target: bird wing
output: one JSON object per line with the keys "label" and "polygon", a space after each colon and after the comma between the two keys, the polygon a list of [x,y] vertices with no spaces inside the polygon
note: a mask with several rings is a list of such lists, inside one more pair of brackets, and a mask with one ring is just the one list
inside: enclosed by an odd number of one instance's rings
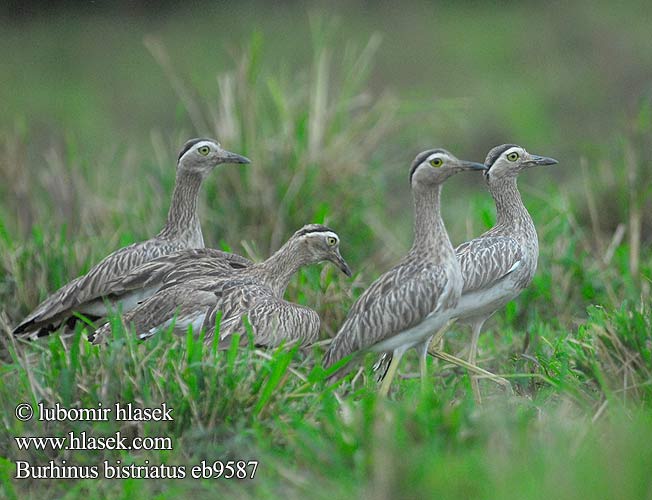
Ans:
{"label": "bird wing", "polygon": [[297,342],[302,345],[310,345],[319,339],[320,319],[317,313],[310,308],[275,298],[271,296],[258,302],[247,312],[247,317],[255,333],[255,344],[268,347],[276,347],[284,342],[288,344]]}
{"label": "bird wing", "polygon": [[275,297],[269,289],[253,279],[225,279],[219,286],[219,291],[214,290],[218,296],[218,300],[207,316],[204,326],[207,332],[206,338],[210,338],[214,333],[218,314],[220,314],[219,333],[219,348],[229,347],[233,333],[243,333],[241,343],[247,343],[245,319],[251,327],[256,345],[270,347],[278,346],[283,342],[298,342],[305,344],[314,342],[319,337],[320,319],[316,312],[309,308]]}
{"label": "bird wing", "polygon": [[[192,322],[196,318],[201,318],[217,301],[216,296],[211,290],[207,290],[196,281],[167,288],[158,292],[134,309],[123,316],[123,323],[133,329],[139,338],[145,338],[149,337],[159,330],[168,326],[172,320],[176,320],[177,325]],[[96,344],[103,342],[110,331],[110,325],[108,323],[96,331],[94,335],[89,336],[89,340]]]}
{"label": "bird wing", "polygon": [[479,290],[489,286],[503,278],[515,270],[521,265],[523,256],[522,249],[516,239],[506,236],[492,236],[488,237],[480,237],[461,244],[455,249],[459,261],[464,281],[463,293]]}
{"label": "bird wing", "polygon": [[432,264],[415,266],[405,263],[397,266],[380,277],[363,293],[350,310],[348,316],[333,340],[324,359],[325,366],[330,366],[350,354],[367,348],[420,323],[429,314],[438,310],[450,296],[446,292],[449,282],[446,272],[442,266]]}
{"label": "bird wing", "polygon": [[156,258],[134,269],[125,275],[118,278],[108,285],[108,294],[112,297],[118,297],[131,291],[151,287],[157,287],[164,283],[175,283],[201,276],[207,273],[219,270],[227,271],[249,267],[253,262],[238,255],[208,248],[200,249],[186,249]]}
{"label": "bird wing", "polygon": [[215,333],[216,324],[219,314],[219,333],[220,337],[233,334],[238,329],[243,328],[239,311],[246,310],[249,306],[247,294],[243,293],[243,288],[248,284],[248,280],[238,279],[234,279],[218,278],[212,289],[216,299],[215,305],[210,310],[206,316],[203,327],[207,334],[205,338],[212,338]]}
{"label": "bird wing", "polygon": [[14,334],[19,334],[36,330],[51,323],[56,323],[67,317],[82,304],[107,294],[109,284],[115,279],[147,261],[172,252],[179,250],[179,244],[168,241],[156,239],[152,239],[144,242],[136,243],[120,249],[110,254],[92,268],[88,273],[69,282],[47,298],[14,329]]}

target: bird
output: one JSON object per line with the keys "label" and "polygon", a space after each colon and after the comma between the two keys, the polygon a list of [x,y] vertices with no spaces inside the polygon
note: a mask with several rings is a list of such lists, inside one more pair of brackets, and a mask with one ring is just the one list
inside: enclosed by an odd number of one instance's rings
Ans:
{"label": "bird", "polygon": [[[517,177],[523,170],[534,167],[554,165],[559,162],[552,158],[528,153],[523,147],[513,144],[504,144],[490,149],[485,161],[487,169],[484,173],[487,185],[496,207],[497,220],[495,225],[480,236],[461,244],[455,249],[464,281],[462,293],[454,313],[460,323],[472,325],[472,335],[467,363],[475,366],[478,348],[478,341],[483,325],[488,318],[520,294],[531,282],[536,270],[539,251],[538,237],[534,223],[522,200],[517,184]],[[472,390],[477,401],[481,400],[477,377],[471,376]]]}
{"label": "bird", "polygon": [[[505,144],[492,148],[487,155],[485,162],[487,170],[483,173],[496,207],[497,219],[495,226],[478,237],[457,246],[455,252],[460,264],[464,283],[460,300],[451,315],[459,323],[472,325],[472,335],[467,363],[462,364],[471,371],[481,372],[509,388],[509,382],[476,367],[478,339],[485,321],[508,302],[516,298],[531,282],[537,267],[538,251],[538,238],[533,221],[523,203],[517,187],[517,176],[522,170],[538,166],[553,165],[559,163],[555,159],[528,153],[524,148],[514,144]],[[383,354],[373,368],[382,378],[391,361],[391,354]],[[482,401],[477,377],[471,376],[472,391],[477,402]],[[456,357],[448,355],[445,359],[455,364],[460,364]],[[438,356],[439,351],[431,350],[431,354]]]}
{"label": "bird", "polygon": [[123,313],[127,313],[152,296],[167,284],[181,279],[187,281],[204,275],[208,273],[220,273],[227,274],[232,270],[245,268],[254,264],[251,260],[236,254],[210,248],[199,248],[182,250],[169,254],[160,256],[141,265],[106,284],[104,295],[95,299],[95,302],[108,302],[113,310]]}
{"label": "bird", "polygon": [[197,211],[199,192],[202,182],[213,169],[221,164],[247,164],[251,161],[243,156],[225,150],[214,139],[196,138],[186,142],[180,150],[177,160],[176,181],[166,223],[160,232],[151,239],[124,247],[111,253],[83,275],[66,284],[44,300],[14,328],[13,334],[33,338],[47,335],[65,323],[71,327],[76,320],[75,313],[82,314],[91,319],[107,316],[107,306],[101,298],[107,294],[107,286],[113,280],[146,262],[161,256],[187,248],[204,248],[204,240]]}
{"label": "bird", "polygon": [[[172,327],[176,333],[185,333],[192,324],[193,333],[205,331],[204,342],[212,342],[216,331],[216,323],[219,316],[218,348],[229,346],[233,333],[244,333],[247,321],[252,329],[256,346],[275,347],[283,342],[307,344],[319,339],[320,320],[315,310],[284,300],[283,296],[291,278],[301,267],[324,261],[333,262],[347,277],[352,275],[351,269],[341,255],[339,248],[340,238],[331,228],[320,224],[308,224],[295,232],[285,244],[265,261],[225,273],[220,270],[193,272],[190,278],[181,271],[155,294],[123,317],[124,324],[133,328],[138,338],[143,340],[153,336],[163,329]],[[106,343],[112,327],[107,323],[88,338],[94,344]]]}
{"label": "bird", "polygon": [[[402,356],[409,348],[414,347],[419,351],[422,383],[426,380],[426,357],[430,337],[450,319],[450,313],[456,306],[462,291],[462,279],[460,267],[440,213],[441,188],[444,181],[456,173],[466,170],[485,170],[485,164],[460,160],[444,149],[429,149],[418,154],[411,165],[409,177],[414,203],[414,239],[411,249],[395,266],[382,275],[365,290],[352,307],[324,356],[323,363],[327,370],[349,355],[368,351],[393,353],[392,362],[379,393],[386,396],[394,374]],[[330,376],[329,381],[339,378],[336,371]]]}

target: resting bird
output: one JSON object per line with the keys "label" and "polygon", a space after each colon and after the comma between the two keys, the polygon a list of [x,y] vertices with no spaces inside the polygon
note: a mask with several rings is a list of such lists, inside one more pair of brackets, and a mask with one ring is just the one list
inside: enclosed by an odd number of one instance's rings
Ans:
{"label": "resting bird", "polygon": [[239,255],[209,248],[200,248],[182,250],[156,258],[141,265],[124,275],[115,279],[107,285],[107,294],[95,301],[108,301],[114,310],[127,313],[152,296],[167,284],[178,281],[186,281],[209,274],[227,274],[236,269],[242,269],[250,266],[254,263],[246,258]]}
{"label": "resting bird", "polygon": [[27,335],[31,337],[44,336],[57,329],[65,322],[75,323],[74,313],[80,313],[94,320],[108,313],[103,297],[111,294],[109,283],[140,265],[157,257],[188,248],[203,248],[204,242],[201,227],[197,212],[197,204],[201,183],[217,165],[228,163],[241,164],[250,163],[247,158],[224,150],[216,141],[209,139],[193,139],[185,143],[178,156],[176,182],[166,224],[156,236],[148,240],[130,245],[113,252],[97,264],[86,274],[75,279],[62,287],[46,299],[15,328],[13,333],[17,335]]}
{"label": "resting bird", "polygon": [[[207,273],[202,276],[194,275],[189,279],[181,273],[165,285],[152,297],[124,316],[124,323],[132,328],[140,339],[151,337],[161,330],[173,326],[176,333],[185,333],[191,324],[194,332],[205,330],[205,342],[211,342],[215,332],[216,321],[219,315],[219,347],[229,346],[231,334],[245,332],[245,316],[253,331],[255,344],[261,346],[274,347],[283,342],[307,344],[317,340],[320,327],[319,316],[312,309],[283,300],[283,295],[292,276],[303,266],[324,261],[332,261],[346,276],[351,276],[351,270],[340,254],[338,235],[325,225],[310,224],[297,231],[281,248],[265,261],[226,273],[219,270]],[[109,338],[110,325],[106,324],[88,339],[97,344],[104,342]]]}
{"label": "resting bird", "polygon": [[397,265],[381,276],[363,293],[353,306],[326,353],[323,362],[327,369],[351,354],[368,351],[393,353],[393,359],[381,389],[381,394],[386,395],[399,362],[405,351],[414,346],[419,350],[422,381],[426,381],[426,368],[425,359],[430,339],[437,330],[447,323],[459,299],[462,288],[461,270],[440,214],[441,187],[444,181],[456,173],[466,170],[485,170],[484,164],[460,160],[443,149],[433,149],[419,153],[412,164],[409,177],[414,200],[414,242],[409,252]]}

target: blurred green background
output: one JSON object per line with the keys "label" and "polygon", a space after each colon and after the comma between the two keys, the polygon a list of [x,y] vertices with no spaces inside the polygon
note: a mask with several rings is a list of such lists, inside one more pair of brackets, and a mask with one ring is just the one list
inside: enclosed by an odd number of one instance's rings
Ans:
{"label": "blurred green background", "polygon": [[[292,282],[286,297],[317,309],[325,338],[334,334],[356,296],[406,251],[412,239],[412,213],[407,174],[411,160],[421,149],[444,147],[463,159],[482,160],[492,146],[510,141],[559,160],[558,166],[524,172],[518,184],[540,234],[539,269],[530,288],[489,321],[480,342],[480,366],[512,379],[516,395],[509,398],[485,381],[486,406],[473,403],[465,373],[435,362],[434,392],[425,397],[409,374],[416,360],[408,355],[403,378],[389,400],[377,399],[373,378],[340,397],[322,385],[318,350],[297,360],[283,351],[264,358],[247,350],[229,361],[185,339],[164,338],[154,347],[117,342],[105,352],[80,343],[71,351],[54,337],[42,345],[18,346],[2,336],[0,406],[10,415],[18,393],[32,400],[91,406],[97,402],[135,399],[151,406],[166,401],[179,410],[179,424],[169,431],[179,445],[172,454],[154,453],[131,458],[184,463],[206,457],[263,457],[262,480],[248,484],[95,482],[56,483],[56,493],[101,498],[161,492],[210,498],[214,491],[254,497],[319,498],[426,496],[439,491],[445,498],[650,498],[652,369],[650,294],[652,270],[652,4],[647,1],[598,1],[564,2],[192,2],[5,2],[0,10],[0,326],[5,332],[47,295],[120,246],[155,235],[164,222],[175,177],[174,164],[178,148],[191,136],[209,136],[253,160],[246,168],[219,168],[203,184],[201,213],[206,244],[263,259],[304,223],[325,221],[341,235],[342,252],[358,274],[350,281],[328,266],[307,268]],[[479,174],[455,176],[444,188],[443,214],[454,245],[482,232],[494,222],[493,204]],[[12,463],[0,459],[0,477],[9,491],[42,494],[48,482],[11,483]],[[27,432],[42,436],[44,429],[8,419],[0,427],[0,446]],[[447,336],[445,350],[463,355],[469,332],[459,327]],[[79,452],[72,457],[86,463],[128,455]]]}
{"label": "blurred green background", "polygon": [[383,36],[370,86],[377,92],[388,88],[412,103],[413,108],[429,107],[439,101],[449,113],[440,117],[431,113],[423,116],[425,138],[437,121],[447,124],[434,140],[472,148],[471,154],[482,155],[490,145],[504,138],[551,150],[570,159],[579,146],[601,144],[627,123],[628,116],[636,112],[642,95],[650,95],[652,48],[649,42],[650,2],[558,2],[407,2],[332,2],[328,7],[289,2],[272,5],[262,2],[207,2],[176,8],[171,3],[160,8],[136,8],[128,1],[111,8],[95,3],[71,4],[68,9],[36,10],[15,19],[2,19],[2,126],[8,126],[21,117],[40,129],[73,129],[82,142],[99,146],[120,130],[126,136],[144,138],[152,128],[170,130],[189,123],[179,112],[175,94],[143,44],[144,35],[160,36],[168,48],[173,65],[202,95],[216,96],[215,75],[231,67],[232,53],[256,30],[265,39],[261,62],[265,67],[294,72],[311,61],[311,16],[335,16],[338,40],[365,42],[374,32]]}
{"label": "blurred green background", "polygon": [[[243,67],[243,54],[253,49],[255,61],[245,81],[255,84],[256,93],[270,92],[269,80],[281,80],[288,94],[310,92],[305,83],[315,76],[318,52],[328,51],[326,81],[335,89],[342,74],[359,70],[352,64],[346,65],[347,54],[371,43],[374,55],[357,104],[361,107],[387,93],[395,99],[396,113],[391,116],[390,128],[362,161],[379,163],[383,182],[399,189],[396,198],[384,201],[390,211],[403,210],[408,194],[403,171],[417,152],[430,146],[444,146],[460,156],[481,160],[492,145],[516,141],[534,152],[559,158],[561,165],[552,172],[539,172],[525,183],[570,182],[569,190],[580,192],[580,157],[589,159],[588,177],[595,179],[594,164],[621,159],[620,143],[631,136],[638,123],[642,104],[652,99],[652,46],[649,42],[650,2],[477,2],[465,2],[332,2],[328,4],[291,2],[194,2],[181,6],[173,2],[63,3],[56,8],[45,2],[30,4],[11,2],[2,9],[1,44],[0,127],[24,138],[29,144],[25,152],[37,175],[42,174],[44,151],[56,145],[68,155],[73,148],[84,161],[77,168],[106,168],[98,159],[135,149],[135,158],[153,156],[152,133],[161,134],[169,151],[177,148],[187,137],[220,133],[220,88],[217,78]],[[283,168],[264,156],[255,159],[261,169]],[[247,144],[233,144],[233,133],[218,138],[228,147],[251,147]],[[615,230],[618,218],[605,213],[606,230]],[[332,88],[326,91],[326,100],[338,98]],[[163,52],[164,64],[151,51]],[[456,179],[458,186],[474,181]],[[102,189],[91,180],[91,190]]]}
{"label": "blurred green background", "polygon": [[151,129],[170,131],[191,126],[163,72],[143,45],[144,36],[157,36],[166,44],[173,66],[201,96],[217,97],[216,75],[233,67],[233,54],[257,31],[264,41],[260,62],[263,68],[292,75],[311,64],[314,33],[310,20],[320,16],[336,26],[332,50],[336,59],[347,41],[364,45],[372,34],[378,33],[382,38],[370,79],[370,89],[379,92],[389,89],[402,99],[405,110],[416,112],[417,129],[422,128],[422,137],[397,137],[397,147],[442,143],[477,158],[495,143],[510,140],[559,155],[569,169],[580,148],[605,144],[626,127],[644,97],[649,96],[652,77],[652,45],[648,40],[652,9],[646,1],[612,2],[331,2],[327,5],[293,2],[195,2],[177,7],[170,1],[155,9],[146,2],[98,3],[71,3],[66,9],[36,8],[13,19],[5,15],[2,21],[1,99],[3,104],[0,124],[6,128],[22,118],[42,134],[67,130],[85,144],[100,148],[128,138],[146,139]]}

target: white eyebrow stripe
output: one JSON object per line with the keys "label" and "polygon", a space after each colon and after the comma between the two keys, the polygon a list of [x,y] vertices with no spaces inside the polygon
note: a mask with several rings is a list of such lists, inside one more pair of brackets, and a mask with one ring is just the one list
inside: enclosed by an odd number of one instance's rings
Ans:
{"label": "white eyebrow stripe", "polygon": [[306,236],[315,236],[319,235],[321,237],[323,236],[328,237],[332,237],[339,241],[339,238],[337,234],[331,231],[314,231],[316,232],[307,233]]}
{"label": "white eyebrow stripe", "polygon": [[211,148],[215,146],[221,147],[218,142],[217,144],[214,142],[206,140],[205,140],[198,142],[188,149],[179,159],[179,161],[187,155],[192,152],[196,151],[200,148],[204,146],[209,146],[207,147]]}
{"label": "white eyebrow stripe", "polygon": [[209,141],[202,141],[198,143],[190,150],[195,149],[197,149],[201,147],[206,146],[211,147],[217,145],[213,142]]}
{"label": "white eyebrow stripe", "polygon": [[504,152],[503,155],[503,156],[507,156],[513,152],[522,153],[525,151],[522,148],[518,147],[512,147]]}
{"label": "white eyebrow stripe", "polygon": [[426,162],[430,162],[432,160],[436,158],[444,158],[449,159],[450,157],[444,153],[442,152],[436,152],[427,157]]}

